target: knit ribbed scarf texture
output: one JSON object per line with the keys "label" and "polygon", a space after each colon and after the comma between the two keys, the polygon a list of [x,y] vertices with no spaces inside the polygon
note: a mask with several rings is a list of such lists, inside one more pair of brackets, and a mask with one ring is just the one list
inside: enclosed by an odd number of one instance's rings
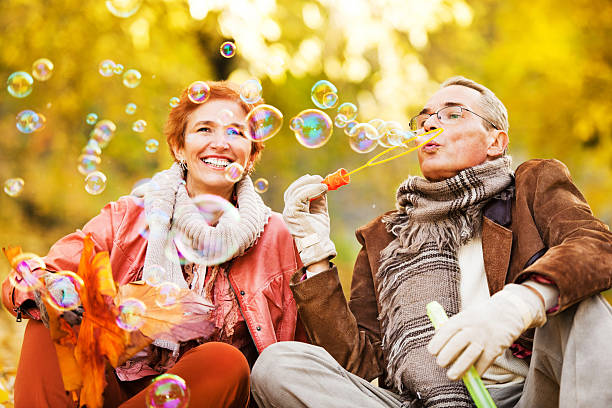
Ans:
{"label": "knit ribbed scarf texture", "polygon": [[[212,253],[206,255],[212,259],[221,259],[225,261],[243,255],[256,241],[263,231],[271,214],[270,208],[266,206],[260,196],[255,192],[251,178],[245,175],[236,185],[235,189],[240,217],[238,221],[226,213],[222,215],[215,226],[209,225],[205,218],[189,196],[185,186],[184,172],[178,164],[174,163],[169,169],[158,173],[146,184],[133,191],[133,195],[144,196],[144,209],[149,231],[148,241],[143,270],[143,280],[160,278],[153,275],[157,265],[162,266],[167,274],[160,279],[176,284],[183,289],[188,287],[184,278],[176,247],[172,238],[178,234],[190,241],[192,247],[196,252],[202,248],[212,248],[223,253],[216,254]],[[189,288],[193,290],[201,296],[206,296],[204,287],[206,267],[197,269]],[[176,351],[179,345],[155,339],[153,344]]]}
{"label": "knit ribbed scarf texture", "polygon": [[506,188],[512,182],[511,160],[509,155],[463,170],[453,177],[439,182],[431,182],[421,177],[410,176],[400,186],[397,192],[397,211],[383,218],[387,230],[396,237],[381,253],[380,265],[377,276],[381,309],[380,317],[383,334],[383,348],[387,361],[387,383],[408,399],[418,396],[421,401],[410,406],[441,407],[473,407],[473,403],[462,381],[453,382],[446,377],[446,370],[437,365],[435,358],[425,349],[435,331],[426,314],[426,304],[435,300],[443,306],[449,316],[457,314],[460,310],[460,271],[457,258],[457,250],[474,236],[481,233],[482,209],[488,200]]}

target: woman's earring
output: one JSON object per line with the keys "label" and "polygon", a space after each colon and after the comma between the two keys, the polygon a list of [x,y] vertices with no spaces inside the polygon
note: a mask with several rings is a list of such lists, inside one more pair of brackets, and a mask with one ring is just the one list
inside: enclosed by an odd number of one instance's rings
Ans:
{"label": "woman's earring", "polygon": [[187,165],[185,160],[181,160],[180,159],[179,164],[183,171],[187,171]]}

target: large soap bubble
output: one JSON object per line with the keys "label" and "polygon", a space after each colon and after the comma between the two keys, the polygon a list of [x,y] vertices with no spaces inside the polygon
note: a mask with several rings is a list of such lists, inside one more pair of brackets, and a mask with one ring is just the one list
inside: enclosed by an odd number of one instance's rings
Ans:
{"label": "large soap bubble", "polygon": [[283,115],[280,110],[271,105],[263,104],[256,107],[250,111],[246,118],[247,124],[247,129],[246,136],[253,141],[258,142],[262,142],[269,139],[277,134],[281,129],[283,121]]}
{"label": "large soap bubble", "polygon": [[305,147],[310,148],[317,148],[323,146],[331,137],[333,129],[333,125],[329,116],[325,113],[319,110],[313,109],[308,109],[299,113],[292,121],[295,125],[296,130],[294,130],[295,135],[298,142]]}
{"label": "large soap bubble", "polygon": [[190,394],[189,390],[184,380],[180,377],[176,375],[167,373],[156,377],[150,386],[146,398],[146,404],[147,408],[187,408],[189,404]]}

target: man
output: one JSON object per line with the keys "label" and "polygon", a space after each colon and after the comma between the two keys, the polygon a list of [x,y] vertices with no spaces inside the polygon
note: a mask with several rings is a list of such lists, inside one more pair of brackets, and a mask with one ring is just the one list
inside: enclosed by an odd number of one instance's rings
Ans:
{"label": "man", "polygon": [[[336,269],[329,261],[336,254],[330,235],[324,184],[319,176],[302,176],[286,190],[284,218],[295,240],[306,270],[295,277],[292,286],[300,316],[314,345],[292,342],[276,343],[263,352],[255,366],[252,379],[255,398],[261,407],[469,407],[474,405],[460,378],[473,364],[499,407],[600,407],[612,405],[612,309],[598,293],[612,286],[612,235],[607,226],[593,216],[586,201],[571,180],[567,168],[556,160],[530,160],[511,172],[509,156],[504,155],[508,144],[508,121],[505,106],[489,89],[463,77],[447,79],[410,124],[417,133],[443,128],[441,135],[417,150],[423,178],[410,175],[397,190],[397,211],[386,213],[356,231],[362,247],[355,264],[349,303],[343,296]],[[426,304],[436,299],[452,317],[436,333],[426,315]],[[376,378],[390,389],[380,388],[368,382]]]}

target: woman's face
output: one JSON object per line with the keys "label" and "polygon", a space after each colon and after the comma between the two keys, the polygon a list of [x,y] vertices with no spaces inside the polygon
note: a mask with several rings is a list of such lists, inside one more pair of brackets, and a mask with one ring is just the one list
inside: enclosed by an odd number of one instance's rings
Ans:
{"label": "woman's face", "polygon": [[241,106],[232,100],[222,99],[215,99],[204,103],[191,113],[186,126],[184,147],[174,153],[181,160],[185,160],[188,168],[187,181],[187,187],[191,196],[207,193],[220,195],[228,200],[231,196],[235,182],[228,180],[225,175],[226,167],[232,163],[237,162],[244,168],[248,167],[251,154],[251,141],[245,136],[246,124],[246,114]]}

